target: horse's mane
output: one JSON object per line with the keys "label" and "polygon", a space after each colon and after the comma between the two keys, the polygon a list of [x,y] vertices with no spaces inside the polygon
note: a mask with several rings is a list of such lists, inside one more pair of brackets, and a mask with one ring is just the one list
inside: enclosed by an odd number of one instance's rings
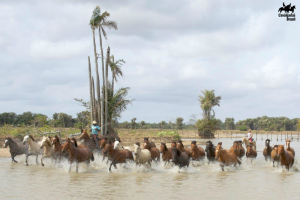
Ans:
{"label": "horse's mane", "polygon": [[4,139],[9,141],[13,142],[11,143],[17,144],[11,137],[7,137],[7,138]]}
{"label": "horse's mane", "polygon": [[29,134],[29,139],[30,137],[33,141],[37,142],[36,141],[31,134],[30,136]]}
{"label": "horse's mane", "polygon": [[179,140],[178,143],[180,143],[184,149],[184,145],[183,145],[181,140]]}
{"label": "horse's mane", "polygon": [[74,142],[75,147],[78,147],[76,139],[75,139],[73,136],[71,140],[75,141]]}
{"label": "horse's mane", "polygon": [[162,144],[167,152],[168,150],[168,149],[165,143],[163,142],[161,142],[161,146]]}
{"label": "horse's mane", "polygon": [[55,134],[55,139],[57,139],[59,145],[61,145],[59,137],[56,135]]}
{"label": "horse's mane", "polygon": [[[193,144],[197,147],[196,141],[192,141],[191,144]],[[182,143],[181,142],[181,144],[182,144]]]}
{"label": "horse's mane", "polygon": [[212,143],[210,140],[205,143]]}
{"label": "horse's mane", "polygon": [[138,142],[134,143],[138,146],[140,146],[140,142]]}

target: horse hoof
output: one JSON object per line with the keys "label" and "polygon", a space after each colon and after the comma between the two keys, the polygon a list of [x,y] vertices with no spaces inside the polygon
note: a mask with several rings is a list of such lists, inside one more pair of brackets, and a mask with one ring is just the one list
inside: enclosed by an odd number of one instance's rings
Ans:
{"label": "horse hoof", "polygon": [[41,165],[44,167],[44,164]]}
{"label": "horse hoof", "polygon": [[28,166],[28,164],[25,165]]}

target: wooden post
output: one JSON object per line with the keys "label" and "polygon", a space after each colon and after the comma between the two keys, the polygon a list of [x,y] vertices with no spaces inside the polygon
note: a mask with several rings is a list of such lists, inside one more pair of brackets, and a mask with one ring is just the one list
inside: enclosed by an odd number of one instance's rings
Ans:
{"label": "wooden post", "polygon": [[91,71],[91,67],[90,58],[88,55],[88,61],[89,75],[89,79],[90,95],[90,104],[91,120],[91,125],[93,120],[94,120],[94,115],[93,117],[95,107],[94,109],[93,105],[93,97],[92,84]]}
{"label": "wooden post", "polygon": [[94,83],[94,79],[92,76],[92,91],[93,105],[93,109],[94,107],[93,112],[93,117],[96,122],[97,120],[97,110],[98,106],[96,102],[97,102],[95,96],[95,88]]}

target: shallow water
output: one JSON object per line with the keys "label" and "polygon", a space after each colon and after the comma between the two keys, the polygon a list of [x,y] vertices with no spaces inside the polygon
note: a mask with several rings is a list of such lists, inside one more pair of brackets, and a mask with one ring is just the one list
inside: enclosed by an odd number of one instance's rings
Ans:
{"label": "shallow water", "polygon": [[[30,156],[28,168],[25,165],[25,156],[17,156],[16,159],[20,163],[11,163],[10,158],[0,158],[0,199],[37,199],[46,198],[53,199],[57,198],[64,199],[84,199],[88,198],[93,199],[98,198],[105,199],[135,199],[139,198],[148,199],[183,199],[196,199],[213,198],[230,199],[234,198],[259,199],[299,199],[300,192],[298,186],[300,179],[300,166],[297,162],[297,157],[300,152],[300,143],[295,140],[290,144],[296,150],[296,160],[294,165],[289,172],[279,167],[273,168],[271,162],[265,162],[262,153],[264,146],[264,141],[257,140],[258,157],[252,163],[243,157],[243,164],[236,169],[230,167],[226,167],[224,173],[221,170],[218,163],[208,164],[207,160],[200,162],[194,163],[187,169],[183,169],[178,174],[178,167],[166,166],[162,163],[152,165],[151,170],[144,166],[136,167],[134,163],[127,164],[122,166],[118,165],[118,170],[112,168],[112,173],[108,173],[108,167],[105,162],[102,162],[102,157],[95,155],[96,159],[89,168],[84,164],[79,164],[79,173],[75,173],[75,164],[72,168],[72,172],[68,173],[68,165],[67,161],[62,162],[60,167],[56,165],[46,158],[45,163],[45,168],[35,164],[35,158]],[[233,140],[229,139],[213,139],[214,144],[222,140],[223,147],[229,149],[232,144]],[[283,144],[284,141],[275,142],[274,137],[271,144]],[[207,140],[199,140],[204,142]]]}

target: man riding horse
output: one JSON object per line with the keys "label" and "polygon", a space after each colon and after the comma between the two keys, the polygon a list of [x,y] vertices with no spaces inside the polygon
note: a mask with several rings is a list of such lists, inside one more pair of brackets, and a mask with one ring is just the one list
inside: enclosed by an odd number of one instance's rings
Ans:
{"label": "man riding horse", "polygon": [[101,130],[99,126],[98,126],[96,121],[93,121],[91,128],[92,130],[92,134],[91,134],[97,148],[98,149],[99,149],[98,140],[98,136],[97,138],[98,134],[98,130],[99,131]]}
{"label": "man riding horse", "polygon": [[253,142],[253,137],[252,139],[253,136],[251,132],[251,129],[249,129],[249,131],[247,135],[247,138],[249,142]]}

